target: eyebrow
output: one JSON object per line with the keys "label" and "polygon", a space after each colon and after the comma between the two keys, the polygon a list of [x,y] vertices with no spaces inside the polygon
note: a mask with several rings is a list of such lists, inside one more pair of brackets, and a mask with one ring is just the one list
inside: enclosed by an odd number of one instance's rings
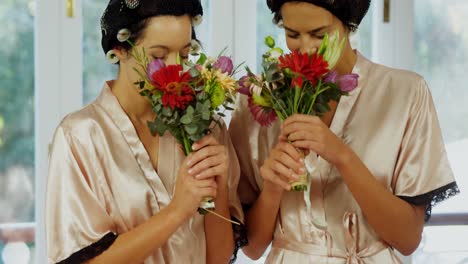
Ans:
{"label": "eyebrow", "polygon": [[[314,29],[308,32],[310,34],[315,34],[329,27],[327,26],[322,26],[316,29]],[[296,34],[299,34],[299,32],[290,28],[286,26],[283,27],[286,29],[286,30]]]}
{"label": "eyebrow", "polygon": [[[150,47],[150,49],[157,48],[163,49],[165,50],[169,50],[169,47],[164,45],[154,45]],[[191,42],[188,43],[182,48],[185,49],[191,46]]]}

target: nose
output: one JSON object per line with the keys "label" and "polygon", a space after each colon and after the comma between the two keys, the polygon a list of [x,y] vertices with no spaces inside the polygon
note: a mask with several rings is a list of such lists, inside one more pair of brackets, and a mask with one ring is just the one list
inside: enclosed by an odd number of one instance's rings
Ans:
{"label": "nose", "polygon": [[179,55],[179,54],[175,52],[171,52],[171,53],[167,55],[165,62],[166,65],[170,65],[177,64],[177,59]]}
{"label": "nose", "polygon": [[321,43],[322,42],[318,39],[313,38],[309,36],[302,36],[300,40],[300,45],[299,50],[301,53],[305,53],[312,54],[316,52],[317,52],[318,49]]}
{"label": "nose", "polygon": [[302,44],[299,50],[300,52],[304,54],[304,53],[313,54],[317,52],[318,48],[314,46],[304,45],[303,47]]}

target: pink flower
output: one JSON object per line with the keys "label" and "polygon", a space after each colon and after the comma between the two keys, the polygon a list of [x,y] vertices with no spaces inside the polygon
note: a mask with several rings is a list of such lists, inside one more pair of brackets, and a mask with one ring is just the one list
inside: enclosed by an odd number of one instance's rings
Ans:
{"label": "pink flower", "polygon": [[147,73],[148,77],[151,82],[154,82],[153,75],[154,73],[158,71],[162,68],[166,66],[165,65],[164,61],[159,59],[156,59],[152,61],[147,65]]}
{"label": "pink flower", "polygon": [[355,89],[358,85],[358,81],[359,75],[357,74],[351,73],[353,74],[348,74],[340,76],[338,81],[338,85],[341,90],[345,92],[349,92]]}
{"label": "pink flower", "polygon": [[336,70],[332,70],[334,71],[330,71],[326,76],[325,75],[324,82],[335,83],[336,83],[338,76],[338,72]]}
{"label": "pink flower", "polygon": [[231,75],[234,67],[233,64],[232,59],[226,56],[220,56],[217,61],[213,64],[213,68],[218,69],[223,73],[228,73],[226,74]]}
{"label": "pink flower", "polygon": [[270,126],[277,119],[277,115],[273,109],[266,109],[254,103],[252,97],[249,97],[248,101],[248,105],[254,119],[255,120],[262,126]]}
{"label": "pink flower", "polygon": [[249,96],[251,95],[250,85],[251,85],[250,81],[250,77],[251,76],[247,75],[242,77],[239,79],[239,84],[240,88],[238,90],[239,93]]}
{"label": "pink flower", "polygon": [[323,82],[327,82],[337,84],[340,89],[341,90],[345,92],[349,92],[355,89],[358,85],[358,81],[359,75],[354,73],[339,76],[337,71],[331,71],[331,72],[327,74]]}

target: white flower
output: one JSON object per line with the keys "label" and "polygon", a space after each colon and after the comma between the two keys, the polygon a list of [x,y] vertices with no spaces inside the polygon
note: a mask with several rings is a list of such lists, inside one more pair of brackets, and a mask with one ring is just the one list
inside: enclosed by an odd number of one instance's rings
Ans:
{"label": "white flower", "polygon": [[125,42],[130,38],[131,34],[131,33],[128,29],[124,28],[120,30],[119,31],[117,35],[117,38],[119,42]]}
{"label": "white flower", "polygon": [[345,37],[341,39],[338,30],[336,30],[334,34],[330,37],[326,34],[318,51],[318,54],[323,55],[324,60],[328,62],[329,68],[329,69],[333,69],[335,67],[339,60],[341,56],[344,46],[346,38],[347,37]]}
{"label": "white flower", "polygon": [[283,54],[283,50],[282,49],[277,47],[278,48],[274,48],[270,50],[270,58],[276,60],[278,60],[280,56],[284,55]]}
{"label": "white flower", "polygon": [[190,53],[193,55],[197,55],[201,50],[201,46],[199,42],[197,40],[193,39],[191,41],[191,48]]}
{"label": "white flower", "polygon": [[262,89],[263,88],[257,85],[253,84],[252,84],[250,88],[251,88],[252,93],[258,96],[261,96]]}
{"label": "white flower", "polygon": [[205,63],[205,65],[210,65],[214,64],[217,60],[217,59],[212,57],[208,57]]}
{"label": "white flower", "polygon": [[200,15],[198,15],[192,18],[192,25],[194,26],[198,26],[202,23],[203,19],[204,18]]}
{"label": "white flower", "polygon": [[114,50],[110,50],[106,53],[106,57],[108,61],[112,64],[115,64],[119,62],[119,58],[116,55]]}
{"label": "white flower", "polygon": [[283,20],[281,20],[277,22],[279,23],[275,24],[280,28],[282,28],[280,29],[284,28],[284,24]]}

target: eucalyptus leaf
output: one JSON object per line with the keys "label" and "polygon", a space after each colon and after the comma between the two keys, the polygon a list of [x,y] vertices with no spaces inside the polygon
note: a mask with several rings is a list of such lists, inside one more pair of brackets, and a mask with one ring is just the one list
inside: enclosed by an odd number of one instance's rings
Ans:
{"label": "eucalyptus leaf", "polygon": [[197,133],[198,129],[197,125],[193,124],[192,124],[185,126],[185,131],[190,135],[195,135],[193,134]]}
{"label": "eucalyptus leaf", "polygon": [[203,112],[202,113],[202,119],[205,120],[210,120],[211,115],[210,111],[205,111]]}
{"label": "eucalyptus leaf", "polygon": [[181,123],[186,125],[192,123],[193,117],[193,115],[185,114],[180,120]]}
{"label": "eucalyptus leaf", "polygon": [[200,76],[200,72],[194,67],[193,67],[191,68],[190,68],[189,72],[191,77],[195,78],[199,76]]}

